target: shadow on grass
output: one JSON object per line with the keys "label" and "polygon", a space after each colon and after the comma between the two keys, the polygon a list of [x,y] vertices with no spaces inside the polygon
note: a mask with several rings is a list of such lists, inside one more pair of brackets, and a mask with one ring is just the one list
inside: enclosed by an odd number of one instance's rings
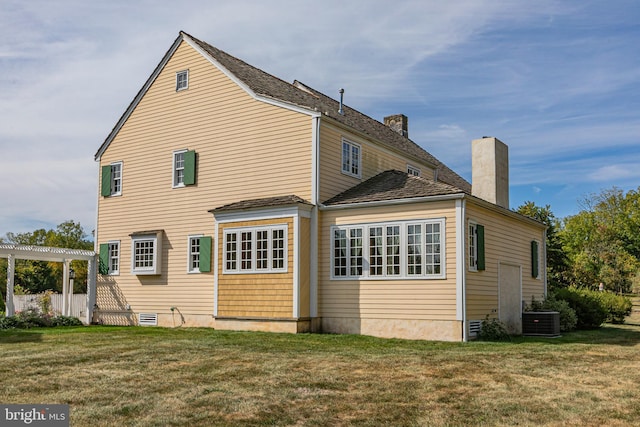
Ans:
{"label": "shadow on grass", "polygon": [[598,344],[609,345],[634,346],[640,344],[640,325],[630,324],[617,325],[611,324],[607,324],[600,328],[591,330],[582,330],[564,333],[559,337],[554,338],[538,337],[514,337],[513,343],[523,343],[540,342],[559,345],[564,344]]}
{"label": "shadow on grass", "polygon": [[6,331],[0,331],[0,345],[5,344],[21,343],[30,342],[41,342],[43,333],[39,332],[26,330],[10,330]]}

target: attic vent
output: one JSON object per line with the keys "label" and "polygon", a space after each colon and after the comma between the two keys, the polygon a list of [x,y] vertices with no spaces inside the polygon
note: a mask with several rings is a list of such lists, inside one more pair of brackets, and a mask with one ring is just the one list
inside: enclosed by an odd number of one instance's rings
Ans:
{"label": "attic vent", "polygon": [[139,313],[138,316],[138,324],[141,326],[157,326],[157,313]]}
{"label": "attic vent", "polygon": [[480,332],[482,323],[481,320],[470,320],[469,323],[469,336],[472,337],[477,337]]}

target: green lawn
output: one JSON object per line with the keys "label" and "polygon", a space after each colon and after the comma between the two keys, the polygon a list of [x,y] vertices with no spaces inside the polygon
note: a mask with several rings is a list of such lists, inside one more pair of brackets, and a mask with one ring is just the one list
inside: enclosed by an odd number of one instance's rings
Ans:
{"label": "green lawn", "polygon": [[304,334],[295,335],[214,331],[210,329],[174,329],[127,327],[82,327],[0,332],[0,403],[69,403],[72,426],[261,425],[333,426],[340,425],[398,426],[513,425],[623,426],[640,424],[640,324],[605,327],[594,331],[572,333],[556,339],[520,338],[510,343],[446,343],[379,339],[361,336]]}

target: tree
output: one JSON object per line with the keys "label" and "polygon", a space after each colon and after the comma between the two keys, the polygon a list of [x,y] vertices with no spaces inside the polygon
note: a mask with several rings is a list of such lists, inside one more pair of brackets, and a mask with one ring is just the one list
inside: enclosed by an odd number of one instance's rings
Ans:
{"label": "tree", "polygon": [[605,288],[620,293],[629,292],[640,267],[640,194],[633,190],[626,194],[620,189],[612,188],[590,196],[582,201],[583,210],[576,215],[566,218],[560,236],[571,266],[569,281],[576,286],[597,287],[602,282]]}
{"label": "tree", "polygon": [[568,260],[562,248],[562,242],[559,237],[558,233],[561,227],[561,222],[554,215],[549,204],[544,207],[538,206],[533,201],[528,201],[518,207],[516,211],[521,214],[527,216],[540,222],[547,226],[546,234],[547,272],[548,285],[552,288],[557,288],[562,286],[566,286],[566,276],[569,269]]}

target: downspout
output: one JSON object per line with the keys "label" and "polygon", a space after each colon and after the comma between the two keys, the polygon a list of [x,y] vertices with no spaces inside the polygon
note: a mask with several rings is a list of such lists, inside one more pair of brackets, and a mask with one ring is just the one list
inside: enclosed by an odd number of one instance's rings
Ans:
{"label": "downspout", "polygon": [[457,248],[456,253],[456,282],[457,304],[457,319],[462,320],[462,341],[467,343],[468,339],[466,312],[466,278],[465,257],[466,229],[465,225],[466,213],[466,200],[460,198],[456,203],[457,220],[456,231],[457,238],[456,243]]}
{"label": "downspout", "polygon": [[311,213],[311,218],[310,229],[311,234],[310,239],[310,267],[309,272],[310,276],[309,289],[310,294],[309,299],[309,314],[311,319],[318,318],[318,251],[319,211],[320,199],[319,190],[320,180],[319,159],[320,153],[319,149],[320,137],[320,115],[312,117],[312,175],[311,179],[312,193],[311,195],[313,207]]}

